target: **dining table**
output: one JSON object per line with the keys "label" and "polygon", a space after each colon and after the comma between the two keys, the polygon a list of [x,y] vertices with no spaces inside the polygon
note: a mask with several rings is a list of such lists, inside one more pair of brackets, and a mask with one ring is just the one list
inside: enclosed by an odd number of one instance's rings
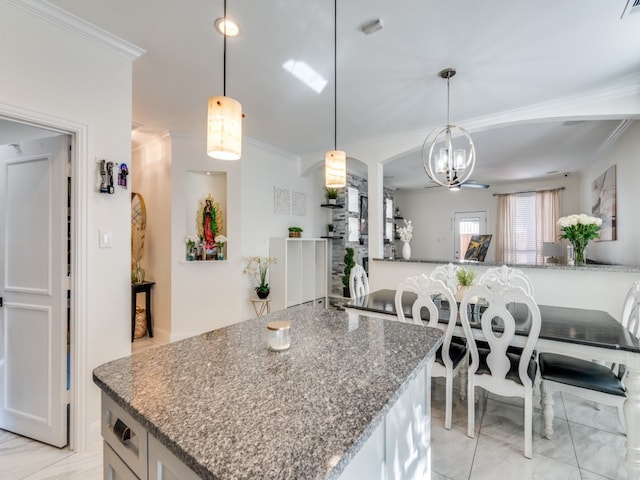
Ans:
{"label": "dining table", "polygon": [[[631,479],[640,479],[640,340],[607,312],[598,310],[547,305],[538,305],[541,316],[541,326],[536,348],[536,352],[551,352],[585,359],[626,365],[628,374],[625,380],[626,398],[624,405],[625,428],[627,437],[625,460],[626,468]],[[367,295],[351,299],[343,306],[349,314],[364,314],[389,319],[397,318],[395,302],[396,291],[391,289],[382,289],[371,292]],[[529,320],[525,309],[514,305],[512,311],[516,324],[516,334],[513,341],[514,346],[524,346],[529,328]],[[484,337],[480,327],[478,314],[483,308],[470,304],[469,320],[474,337],[483,341]],[[402,297],[402,307],[406,317],[412,320],[411,307],[417,297],[415,293],[405,292]],[[439,323],[445,328],[449,317],[448,305],[443,301],[440,307]],[[553,418],[553,409],[551,404],[544,406],[545,424],[551,426]],[[453,335],[464,337],[464,332],[459,320]],[[425,309],[423,316],[428,320],[428,313]],[[548,436],[552,435],[552,430],[544,432]]]}

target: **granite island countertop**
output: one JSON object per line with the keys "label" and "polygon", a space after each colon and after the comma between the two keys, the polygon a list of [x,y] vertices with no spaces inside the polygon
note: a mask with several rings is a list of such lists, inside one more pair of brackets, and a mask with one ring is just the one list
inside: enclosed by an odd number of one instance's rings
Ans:
{"label": "granite island countertop", "polygon": [[[417,325],[363,316],[354,317],[340,310],[294,307],[160,347],[152,348],[94,369],[94,382],[108,395],[199,476],[212,479],[274,478],[336,479],[442,341],[442,331]],[[268,351],[266,323],[275,320],[291,321],[291,349],[281,352]]]}

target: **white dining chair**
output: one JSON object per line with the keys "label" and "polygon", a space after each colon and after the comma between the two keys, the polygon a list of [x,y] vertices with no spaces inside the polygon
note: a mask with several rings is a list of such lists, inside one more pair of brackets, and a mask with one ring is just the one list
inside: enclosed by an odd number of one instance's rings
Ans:
{"label": "white dining chair", "polygon": [[446,264],[448,265],[440,265],[434,268],[430,275],[430,279],[431,278],[443,281],[447,287],[451,290],[454,295],[458,289],[459,282],[457,276],[457,271],[461,268],[451,263]]}
{"label": "white dining chair", "polygon": [[513,286],[519,286],[524,289],[527,294],[533,297],[534,293],[533,285],[527,275],[522,270],[504,265],[497,267],[489,268],[486,272],[481,275],[476,283],[480,284],[492,281],[498,281]]}
{"label": "white dining chair", "polygon": [[[459,282],[457,274],[461,267],[450,263],[435,267],[429,276],[433,279],[441,280],[448,287],[455,298],[459,287]],[[464,401],[466,394],[466,371],[467,369],[468,351],[463,360],[463,364],[460,369],[459,377],[460,385],[460,399]],[[453,342],[464,346],[466,345],[466,338],[454,335],[452,339]],[[441,307],[442,303],[440,298],[438,298],[438,306]]]}
{"label": "white dining chair", "polygon": [[[614,406],[617,410],[619,420],[624,432],[625,422],[623,405],[626,398],[625,380],[626,370],[623,365],[606,365],[596,362],[553,353],[540,353],[539,357],[540,373],[542,379],[541,390],[542,396],[541,401],[545,423],[544,432],[546,438],[551,438],[553,432],[552,417],[553,400],[552,396],[554,392],[565,392],[603,405]],[[623,305],[621,323],[635,337],[640,337],[640,281],[636,281],[628,291]]]}
{"label": "white dining chair", "polygon": [[366,272],[362,266],[357,264],[350,270],[349,283],[349,292],[352,299],[364,296],[369,294],[369,285],[368,278]]}
{"label": "white dining chair", "polygon": [[[451,341],[456,324],[458,313],[456,301],[450,289],[440,280],[433,279],[423,274],[404,279],[397,288],[395,298],[395,307],[399,321],[407,321],[404,313],[402,300],[403,294],[410,292],[416,294],[417,298],[413,303],[411,309],[413,323],[424,325],[421,314],[422,309],[428,309],[429,315],[426,325],[432,327],[438,328],[445,331],[445,335],[443,343],[436,353],[436,358],[432,368],[432,377],[445,377],[446,398],[445,403],[445,429],[451,429],[452,416],[453,379],[459,372],[467,350],[465,345],[456,344]],[[445,319],[446,323],[439,323],[440,311],[434,300],[436,296],[446,299],[449,305],[448,314]]]}
{"label": "white dining chair", "polygon": [[[486,281],[485,283],[472,285],[465,295],[460,305],[460,317],[465,334],[470,355],[468,374],[468,436],[473,438],[475,422],[475,388],[480,387],[499,395],[511,397],[522,397],[524,401],[524,453],[527,458],[532,458],[532,437],[533,389],[537,366],[532,356],[540,332],[541,318],[539,309],[533,298],[522,287],[509,285],[498,281]],[[509,348],[515,336],[516,326],[514,317],[508,306],[515,303],[528,310],[530,329],[524,346],[519,353]],[[479,323],[484,341],[479,344],[473,335],[470,319],[471,311],[475,312],[474,323]],[[469,304],[478,300],[482,299],[483,307],[476,311],[468,308]]]}

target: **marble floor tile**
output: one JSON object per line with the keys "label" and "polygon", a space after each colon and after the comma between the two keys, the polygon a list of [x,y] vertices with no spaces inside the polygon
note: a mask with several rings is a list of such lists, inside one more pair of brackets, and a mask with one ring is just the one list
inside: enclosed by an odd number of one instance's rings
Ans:
{"label": "marble floor tile", "polygon": [[567,418],[570,422],[577,423],[612,433],[616,433],[620,434],[624,433],[618,418],[617,409],[614,407],[603,405],[599,405],[599,410],[595,408],[594,402],[583,399],[577,396],[562,392],[562,398],[567,414]]}
{"label": "marble floor tile", "polygon": [[84,480],[93,479],[100,480],[103,476],[103,457],[102,448],[96,451],[85,453],[75,453],[50,466],[24,478],[24,480]]}
{"label": "marble floor tile", "polygon": [[432,442],[432,471],[444,476],[452,480],[464,479],[468,479],[470,473],[474,458],[478,437],[469,438],[466,433],[466,428],[456,426],[452,426],[451,430],[446,430],[443,425],[433,421],[431,434]]}
{"label": "marble floor tile", "polygon": [[19,436],[14,436],[16,437],[0,444],[0,478],[5,479],[22,479],[56,463],[73,454],[68,448],[59,449]]}
{"label": "marble floor tile", "polygon": [[609,480],[605,477],[583,469],[580,470],[580,471],[582,478],[582,480]]}
{"label": "marble floor tile", "polygon": [[0,443],[2,443],[13,439],[18,437],[18,435],[12,433],[4,430],[0,430]]}
{"label": "marble floor tile", "polygon": [[581,480],[580,472],[578,468],[541,455],[534,454],[533,459],[527,459],[524,455],[521,447],[482,434],[479,439],[469,480],[490,480],[501,479],[534,480]]}
{"label": "marble floor tile", "polygon": [[628,478],[624,462],[626,440],[626,436],[607,432],[583,425],[569,422],[569,427],[575,448],[579,467],[583,470],[595,473],[609,479],[624,480]]}

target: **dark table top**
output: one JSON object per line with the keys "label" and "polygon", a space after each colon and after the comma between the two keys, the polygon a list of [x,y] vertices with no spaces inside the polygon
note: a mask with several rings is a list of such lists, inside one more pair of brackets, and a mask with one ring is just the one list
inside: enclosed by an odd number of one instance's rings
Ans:
{"label": "dark table top", "polygon": [[[554,306],[539,305],[541,316],[541,329],[539,338],[548,340],[579,344],[601,348],[614,349],[640,353],[640,341],[609,314],[605,311]],[[344,307],[391,315],[395,315],[395,290],[384,289],[372,292],[366,296],[354,299],[348,302]],[[515,309],[514,317],[516,321],[516,334],[525,335],[529,329],[526,308]],[[406,317],[411,317],[411,306],[416,298],[416,294],[406,293],[403,296],[403,309]],[[446,304],[442,310],[441,321],[446,322],[448,315]],[[479,328],[479,323],[474,326]]]}

